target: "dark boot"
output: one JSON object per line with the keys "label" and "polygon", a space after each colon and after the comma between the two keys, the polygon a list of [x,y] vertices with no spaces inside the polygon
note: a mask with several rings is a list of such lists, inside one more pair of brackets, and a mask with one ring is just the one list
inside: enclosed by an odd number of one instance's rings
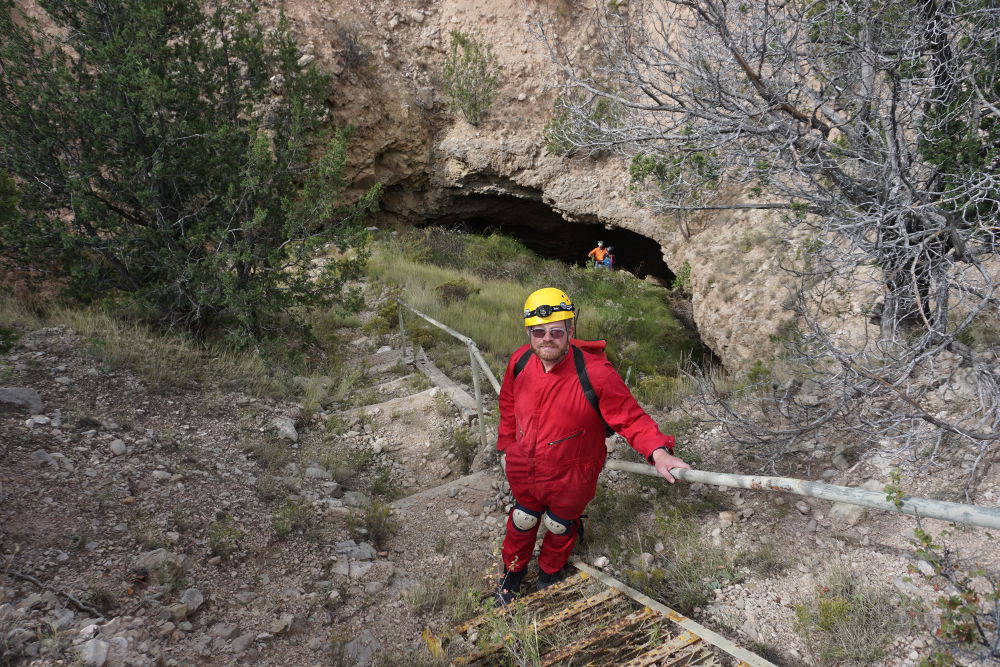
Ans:
{"label": "dark boot", "polygon": [[508,604],[520,594],[521,586],[526,570],[511,572],[505,568],[503,575],[499,583],[495,594],[497,607],[504,606]]}
{"label": "dark boot", "polygon": [[538,579],[536,585],[536,590],[540,591],[564,579],[566,575],[566,568],[565,566],[555,573],[548,573],[541,569],[539,569]]}

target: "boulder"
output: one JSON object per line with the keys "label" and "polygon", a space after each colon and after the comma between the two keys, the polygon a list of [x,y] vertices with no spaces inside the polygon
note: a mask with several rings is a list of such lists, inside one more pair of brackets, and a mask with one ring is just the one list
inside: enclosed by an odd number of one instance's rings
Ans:
{"label": "boulder", "polygon": [[2,387],[0,390],[0,413],[7,412],[18,412],[33,415],[42,413],[45,409],[45,405],[37,391],[32,389],[16,387]]}

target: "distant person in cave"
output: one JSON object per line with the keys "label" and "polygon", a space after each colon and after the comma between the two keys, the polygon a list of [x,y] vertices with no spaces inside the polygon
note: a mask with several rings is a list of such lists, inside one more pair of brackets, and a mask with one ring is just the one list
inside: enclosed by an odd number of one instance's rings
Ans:
{"label": "distant person in cave", "polygon": [[605,341],[585,341],[572,338],[579,312],[565,292],[548,286],[529,295],[523,308],[523,321],[528,341],[510,357],[499,396],[500,419],[497,448],[505,454],[505,472],[516,503],[509,513],[502,549],[504,571],[495,593],[498,606],[506,605],[518,595],[541,523],[547,530],[541,545],[537,586],[539,590],[559,581],[582,527],[581,516],[596,492],[597,481],[607,454],[605,439],[613,431],[619,433],[669,482],[675,482],[670,469],[691,467],[673,454],[674,438],[663,434],[650,416],[642,409],[604,353]]}
{"label": "distant person in cave", "polygon": [[615,261],[614,248],[613,246],[608,246],[603,262],[603,268],[609,270],[613,270]]}
{"label": "distant person in cave", "polygon": [[594,268],[599,268],[603,267],[603,262],[606,256],[607,252],[604,246],[604,242],[599,240],[596,247],[588,253],[588,258],[592,258]]}

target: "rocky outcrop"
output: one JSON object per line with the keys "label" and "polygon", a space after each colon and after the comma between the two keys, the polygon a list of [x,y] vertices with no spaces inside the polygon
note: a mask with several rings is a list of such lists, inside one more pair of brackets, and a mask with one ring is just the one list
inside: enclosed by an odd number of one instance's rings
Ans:
{"label": "rocky outcrop", "polygon": [[[659,243],[665,265],[676,274],[686,263],[692,268],[692,316],[704,341],[729,368],[747,367],[768,354],[761,346],[790,317],[783,307],[786,279],[778,268],[776,233],[765,214],[751,213],[713,215],[686,221],[683,232],[674,219],[656,215],[636,201],[629,188],[627,165],[621,158],[571,159],[547,153],[542,135],[556,93],[549,87],[559,79],[534,28],[536,18],[558,37],[562,47],[584,54],[589,33],[587,9],[556,3],[542,16],[508,3],[441,0],[432,4],[368,2],[362,7],[329,7],[306,1],[286,3],[286,10],[305,52],[335,75],[335,92],[330,96],[334,121],[354,126],[352,178],[358,192],[378,181],[386,186],[382,213],[385,223],[460,219],[465,214],[492,215],[484,201],[497,197],[499,209],[514,200],[549,207],[554,216],[530,216],[546,235],[573,234],[577,224],[629,230]],[[476,128],[448,111],[440,76],[451,30],[479,34],[492,45],[507,77],[489,116]]]}

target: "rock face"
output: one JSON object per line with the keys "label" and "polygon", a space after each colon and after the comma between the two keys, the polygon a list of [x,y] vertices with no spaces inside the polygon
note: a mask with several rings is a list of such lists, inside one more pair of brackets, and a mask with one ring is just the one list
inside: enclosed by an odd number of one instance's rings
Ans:
{"label": "rock face", "polygon": [[[697,216],[681,225],[640,206],[630,194],[627,162],[618,156],[595,159],[564,158],[547,152],[542,132],[550,116],[558,75],[536,33],[536,20],[569,52],[584,53],[594,32],[588,21],[591,7],[534,13],[515,3],[442,0],[431,5],[374,2],[331,8],[312,2],[287,3],[286,11],[304,47],[303,61],[334,73],[336,92],[331,98],[333,120],[357,128],[352,141],[354,188],[359,192],[379,181],[385,188],[381,213],[386,219],[410,222],[485,220],[494,227],[504,227],[503,209],[523,201],[550,215],[521,215],[518,224],[537,227],[540,233],[565,238],[611,230],[628,230],[654,241],[671,273],[691,266],[692,314],[705,343],[731,368],[747,367],[768,354],[761,347],[791,316],[782,307],[787,279],[777,267],[778,232],[766,214],[747,212]],[[491,45],[504,71],[504,83],[485,120],[475,128],[448,110],[441,75],[451,30],[478,34]],[[363,63],[352,49],[351,35],[368,49]]]}

